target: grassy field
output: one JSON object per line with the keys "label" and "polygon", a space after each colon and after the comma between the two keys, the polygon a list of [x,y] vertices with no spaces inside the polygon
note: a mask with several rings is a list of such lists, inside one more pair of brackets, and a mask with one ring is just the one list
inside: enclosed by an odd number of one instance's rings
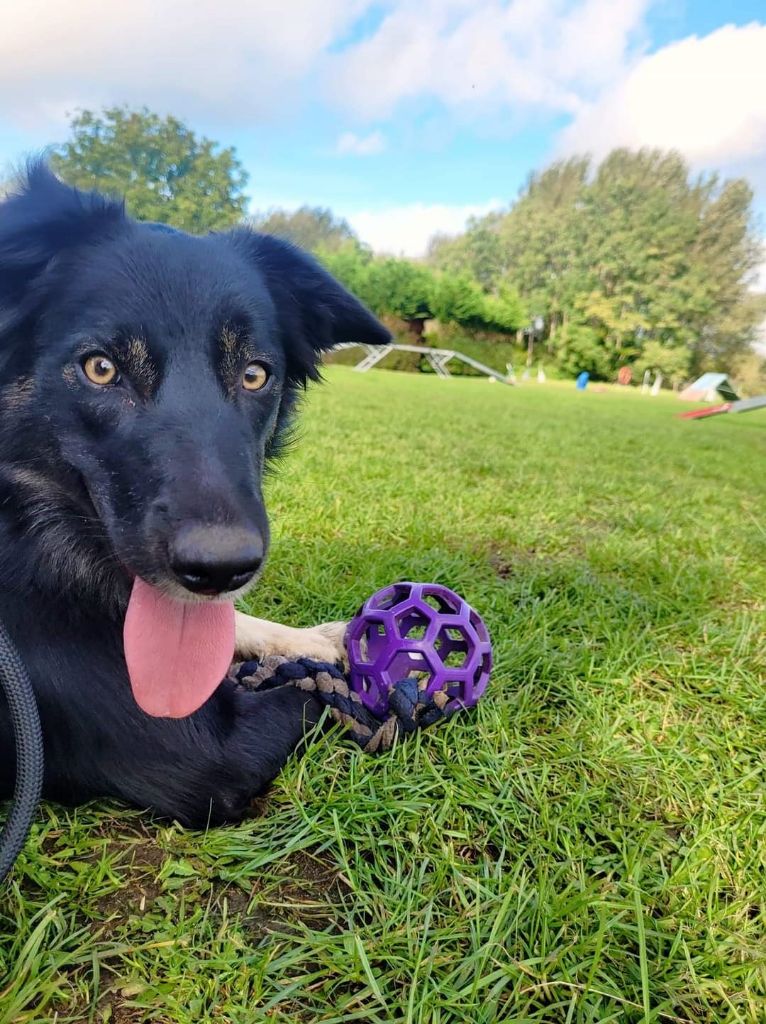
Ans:
{"label": "grassy field", "polygon": [[558,386],[511,388],[374,371],[364,377],[337,366],[326,387],[314,390],[301,421],[304,439],[269,486],[276,533],[272,560],[252,610],[301,625],[349,614],[371,591],[397,578],[438,579],[463,593],[486,617],[495,642],[497,670],[480,707],[377,758],[360,753],[333,730],[287,768],[254,819],[240,826],[197,834],[115,807],[69,811],[47,805],[9,889],[0,899],[0,1023],[49,1021],[144,1022],[420,1022],[764,1022],[766,1011],[766,412],[686,424],[676,419],[676,400]]}

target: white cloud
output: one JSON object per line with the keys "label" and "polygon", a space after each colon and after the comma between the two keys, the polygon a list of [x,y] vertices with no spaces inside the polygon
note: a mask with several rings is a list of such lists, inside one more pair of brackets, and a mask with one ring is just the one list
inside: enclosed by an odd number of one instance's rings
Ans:
{"label": "white cloud", "polygon": [[633,49],[649,0],[514,0],[398,0],[371,36],[328,59],[327,70],[330,91],[335,101],[365,117],[389,116],[400,102],[427,94],[450,106],[494,104],[572,112],[579,110],[582,99],[615,78]]}
{"label": "white cloud", "polygon": [[482,216],[503,205],[500,200],[495,199],[483,204],[454,205],[440,204],[413,203],[379,209],[353,212],[341,211],[362,240],[378,252],[417,257],[425,254],[429,240],[437,233],[455,234],[463,230],[468,219],[473,216]]}
{"label": "white cloud", "polygon": [[754,23],[743,27],[725,26],[702,38],[691,36],[642,59],[596,101],[583,107],[559,139],[562,151],[592,151],[597,158],[618,145],[680,149],[696,167],[736,168],[748,174],[755,184],[766,183],[766,26]]}
{"label": "white cloud", "polygon": [[367,135],[361,136],[349,131],[341,134],[337,142],[336,151],[342,155],[368,156],[378,154],[384,151],[386,147],[386,139],[380,131],[373,131]]}
{"label": "white cloud", "polygon": [[193,5],[184,0],[132,0],[127,4],[112,4],[97,0],[6,0],[2,5],[2,31],[0,35],[0,116],[22,128],[33,129],[58,124],[74,107],[110,103],[146,104],[162,112],[172,111],[183,116],[213,117],[223,123],[249,123],[255,118],[268,118],[294,95],[294,90],[311,73],[323,51],[355,22],[370,0],[198,0]]}
{"label": "white cloud", "polygon": [[420,95],[435,96],[451,107],[489,101],[575,112],[582,98],[611,80],[623,65],[650,0],[385,0],[383,21],[367,38],[343,46],[360,15],[379,5],[373,0],[202,0],[190,5],[187,0],[138,0],[118,5],[92,0],[3,0],[0,40],[0,115],[20,128],[35,129],[59,124],[76,107],[125,102],[236,125],[276,116],[291,100],[298,104],[323,83],[337,104],[366,116],[391,112],[399,102]]}

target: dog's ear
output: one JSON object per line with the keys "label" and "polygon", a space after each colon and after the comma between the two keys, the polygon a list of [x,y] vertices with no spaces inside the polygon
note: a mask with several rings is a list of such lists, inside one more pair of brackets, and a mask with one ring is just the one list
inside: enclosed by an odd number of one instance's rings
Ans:
{"label": "dog's ear", "polygon": [[288,356],[288,371],[293,379],[299,382],[318,378],[317,359],[319,353],[342,343],[385,344],[391,340],[391,334],[367,308],[347,290],[311,256],[290,243],[275,237],[254,232],[248,229],[236,229],[229,236],[237,248],[244,252],[257,268],[275,305],[282,341]]}
{"label": "dog's ear", "polygon": [[0,312],[13,317],[47,267],[65,251],[96,240],[114,230],[125,220],[124,205],[96,193],[79,191],[66,185],[56,177],[42,161],[34,161],[28,166],[26,172],[0,203]]}

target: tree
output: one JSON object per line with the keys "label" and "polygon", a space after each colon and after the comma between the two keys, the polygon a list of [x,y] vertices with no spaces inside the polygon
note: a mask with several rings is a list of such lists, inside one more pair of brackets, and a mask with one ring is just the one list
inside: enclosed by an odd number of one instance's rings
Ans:
{"label": "tree", "polygon": [[554,164],[542,172],[531,175],[520,197],[497,228],[503,250],[506,269],[503,279],[515,286],[535,313],[543,317],[549,337],[553,341],[571,306],[573,293],[578,292],[584,229],[581,214],[589,169],[588,158],[575,157]]}
{"label": "tree", "polygon": [[505,283],[499,287],[496,293],[485,296],[484,303],[484,319],[488,328],[505,333],[515,333],[530,322],[529,311],[517,289],[512,285]]}
{"label": "tree", "polygon": [[654,341],[668,350],[684,350],[669,359],[677,378],[706,369],[726,368],[735,353],[749,347],[756,324],[747,286],[750,274],[758,259],[758,249],[750,221],[751,191],[744,181],[719,182],[716,176],[690,180],[688,167],[680,155],[652,150],[616,150],[603,162],[586,197],[586,218],[589,225],[591,271],[585,275],[591,292],[587,299],[578,303],[580,316],[603,332],[606,344],[620,359],[638,354]]}
{"label": "tree", "polygon": [[611,365],[610,355],[603,343],[603,339],[599,333],[591,327],[570,321],[565,325],[560,334],[557,352],[557,362],[561,370],[574,377],[585,370],[596,379],[604,379],[610,375]]}
{"label": "tree", "polygon": [[693,340],[681,313],[689,308],[689,250],[699,226],[699,194],[688,182],[688,169],[679,154],[647,150],[634,152],[622,149],[613,151],[602,163],[584,198],[584,216],[588,226],[589,267],[583,268],[581,279],[586,288],[574,302],[578,316],[601,332],[614,363],[636,356],[644,343],[654,340],[670,348],[688,346]]}
{"label": "tree", "polygon": [[754,225],[751,211],[753,195],[749,184],[739,178],[720,184],[715,176],[704,184],[704,197],[699,214],[699,226],[691,252],[691,289],[686,314],[693,337],[692,345],[695,368],[704,369],[728,368],[733,360],[746,353],[756,338],[764,313],[763,297],[750,291],[751,279],[756,267],[763,261],[764,253]]}
{"label": "tree", "polygon": [[315,252],[321,251],[326,253],[346,247],[349,243],[358,244],[358,238],[348,223],[344,219],[337,217],[329,209],[305,205],[292,212],[276,209],[254,216],[250,222],[256,230],[282,237],[305,249]]}
{"label": "tree", "polygon": [[431,306],[435,317],[444,323],[454,323],[470,329],[510,333],[515,332],[526,320],[523,303],[515,290],[507,286],[501,289],[498,294],[486,294],[478,282],[465,273],[461,274],[441,273],[434,281]]}
{"label": "tree", "polygon": [[97,113],[87,110],[79,111],[71,121],[71,138],[53,153],[51,165],[68,183],[83,189],[96,189],[125,196],[129,212],[138,219],[163,222],[181,229],[197,233],[230,228],[243,218],[247,201],[243,191],[248,178],[232,147],[220,149],[216,143],[204,137],[198,138],[188,126],[172,116],[163,118],[145,109],[133,111],[123,107],[112,107]]}
{"label": "tree", "polygon": [[482,218],[470,218],[466,234],[453,237],[442,235],[433,236],[429,245],[428,262],[433,266],[450,274],[467,275],[479,282],[485,290],[491,291],[507,271],[507,255],[504,251],[499,231],[504,215],[499,212],[493,212]]}
{"label": "tree", "polygon": [[660,373],[665,380],[675,387],[679,386],[688,379],[691,360],[691,351],[686,348],[670,348],[655,340],[650,340],[644,347],[634,365],[637,372],[642,375],[646,370],[656,373]]}
{"label": "tree", "polygon": [[367,300],[372,310],[379,314],[391,314],[405,321],[411,333],[418,339],[423,336],[426,319],[434,317],[433,301],[435,286],[433,273],[426,267],[403,259],[387,258],[372,261],[369,265],[366,286]]}
{"label": "tree", "polygon": [[[614,150],[593,170],[586,158],[574,157],[532,175],[510,210],[473,222],[461,237],[434,240],[429,257],[433,265],[452,273],[471,273],[492,294],[507,286],[515,287],[525,309],[545,323],[540,339],[563,367],[587,358],[596,375],[611,376],[618,365],[640,358],[645,347],[653,343],[674,353],[667,358],[672,366],[687,366],[691,374],[707,369],[730,369],[738,354],[748,351],[760,320],[749,288],[754,268],[763,258],[751,215],[752,193],[743,180],[720,182],[716,176],[692,177],[683,158],[674,152]],[[603,358],[593,356],[593,345],[603,349]],[[656,363],[656,348],[649,349]]]}
{"label": "tree", "polygon": [[453,322],[465,327],[479,328],[485,321],[485,296],[478,283],[466,274],[459,275],[444,273],[433,281],[432,303],[433,315],[444,323]]}
{"label": "tree", "polygon": [[509,287],[504,287],[495,295],[487,295],[476,281],[466,274],[435,274],[426,266],[405,259],[373,257],[370,251],[354,242],[348,242],[344,246],[330,250],[320,249],[316,254],[326,268],[376,313],[393,315],[407,322],[409,330],[419,338],[423,332],[425,320],[434,317],[445,323],[454,323],[469,329],[494,331],[502,333],[515,331],[527,318],[519,294]]}
{"label": "tree", "polygon": [[753,349],[737,357],[732,368],[732,374],[735,381],[742,394],[749,397],[758,395],[766,394],[766,358]]}
{"label": "tree", "polygon": [[410,332],[419,340],[424,332],[425,320],[434,317],[435,277],[428,267],[400,258],[373,258],[370,252],[357,244],[349,243],[344,247],[329,251],[321,250],[318,255],[322,263],[351,291],[378,315],[390,315],[405,321]]}

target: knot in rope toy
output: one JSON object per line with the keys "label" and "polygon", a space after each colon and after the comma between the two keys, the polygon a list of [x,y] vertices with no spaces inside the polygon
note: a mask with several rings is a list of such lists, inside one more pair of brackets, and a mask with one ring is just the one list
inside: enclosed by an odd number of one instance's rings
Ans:
{"label": "knot in rope toy", "polygon": [[378,753],[390,749],[397,737],[431,725],[450,716],[456,709],[448,710],[449,696],[444,690],[428,695],[425,688],[416,677],[409,677],[396,682],[389,691],[387,711],[379,718],[367,709],[342,672],[336,665],[304,658],[292,661],[280,656],[270,656],[260,661],[249,661],[233,666],[230,678],[248,690],[267,690],[286,685],[294,686],[302,690],[315,693],[331,710],[332,717],[348,730],[348,736],[367,753]]}

